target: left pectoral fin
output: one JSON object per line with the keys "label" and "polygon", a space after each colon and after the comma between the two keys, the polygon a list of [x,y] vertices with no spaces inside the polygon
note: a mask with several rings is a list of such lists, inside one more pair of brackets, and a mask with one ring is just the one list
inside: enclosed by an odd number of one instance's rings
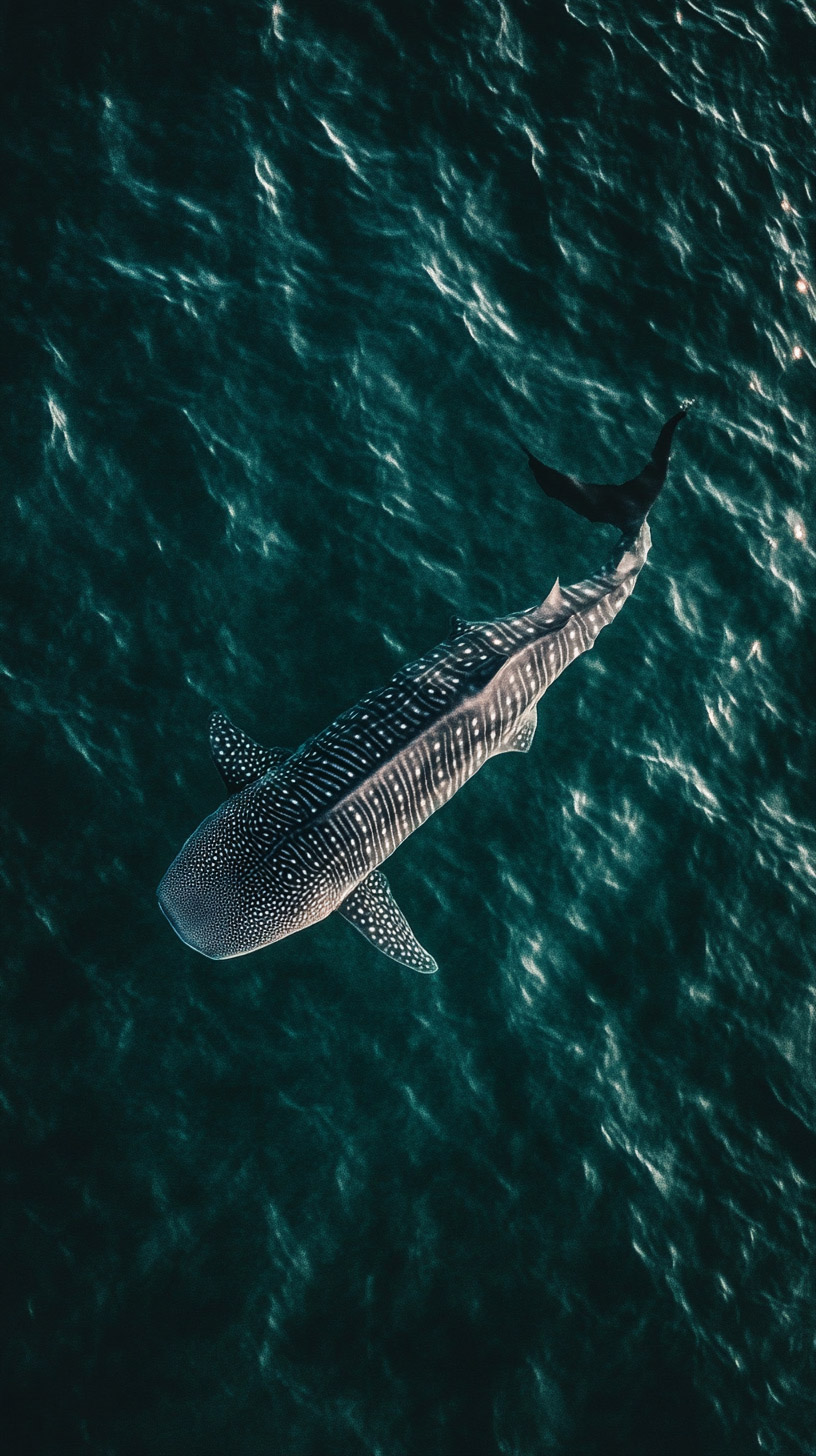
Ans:
{"label": "left pectoral fin", "polygon": [[263,776],[269,769],[285,762],[291,755],[291,749],[264,748],[241,731],[220,711],[214,711],[211,717],[209,728],[210,747],[215,764],[229,792],[236,793]]}
{"label": "left pectoral fin", "polygon": [[531,710],[521,719],[513,736],[504,746],[502,751],[528,752],[533,741],[537,725],[537,710],[534,705]]}
{"label": "left pectoral fin", "polygon": [[436,962],[420,945],[393,897],[385,875],[379,870],[375,870],[358,885],[338,908],[338,913],[345,918],[378,949],[397,962],[422,973],[432,973],[438,969]]}

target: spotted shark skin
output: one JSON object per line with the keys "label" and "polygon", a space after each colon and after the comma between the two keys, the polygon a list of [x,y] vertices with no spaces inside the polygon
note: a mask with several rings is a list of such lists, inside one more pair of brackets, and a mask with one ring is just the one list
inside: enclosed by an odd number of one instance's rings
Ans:
{"label": "spotted shark skin", "polygon": [[645,519],[634,540],[622,538],[616,555],[601,571],[564,590],[558,582],[540,606],[490,622],[455,623],[451,636],[420,659],[400,669],[385,687],[373,692],[296,750],[261,748],[217,712],[211,722],[211,745],[230,797],[193,832],[157,889],[160,906],[183,941],[206,956],[222,960],[255,951],[339,912],[389,957],[422,972],[436,970],[436,962],[418,943],[394,899],[379,866],[494,755],[509,751],[527,752],[535,734],[537,702],[571,662],[593,646],[600,631],[613,620],[632,591],[652,542]]}

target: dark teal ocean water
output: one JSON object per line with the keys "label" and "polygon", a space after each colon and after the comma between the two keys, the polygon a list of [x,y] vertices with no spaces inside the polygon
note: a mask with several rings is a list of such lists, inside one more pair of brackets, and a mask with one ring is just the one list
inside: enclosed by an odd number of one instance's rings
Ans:
{"label": "dark teal ocean water", "polygon": [[[4,973],[1,1031],[3,1447],[15,1456],[203,1456],[747,1456],[806,1456],[816,1450],[816,1142],[813,817],[814,35],[812,0],[535,4],[524,0],[147,3],[74,7],[34,0],[3,18],[3,475],[2,584]],[[613,538],[542,497],[515,442],[586,478],[621,479],[642,464],[661,421],[687,393],[699,401],[678,435],[668,484],[652,516],[654,546],[631,603],[544,699],[532,753],[494,761],[390,861],[391,884],[441,972],[421,978],[384,960],[337,917],[250,958],[211,964],[180,944],[157,909],[154,888],[182,841],[221,797],[205,734],[214,703],[262,742],[296,744],[446,634],[450,612],[481,618],[517,609],[601,564]]]}

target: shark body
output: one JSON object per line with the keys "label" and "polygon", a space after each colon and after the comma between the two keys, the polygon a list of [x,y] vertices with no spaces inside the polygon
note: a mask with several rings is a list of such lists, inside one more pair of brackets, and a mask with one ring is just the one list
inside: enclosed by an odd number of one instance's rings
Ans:
{"label": "shark body", "polygon": [[536,708],[541,697],[572,661],[591,647],[631,594],[652,540],[645,518],[633,536],[622,538],[615,556],[598,572],[568,589],[556,584],[542,603],[518,614],[486,622],[455,622],[450,636],[428,654],[399,670],[385,687],[371,693],[295,751],[260,747],[218,713],[212,716],[210,733],[213,755],[230,795],[187,841],[158,886],[159,904],[182,940],[214,960],[235,957],[271,944],[338,911],[387,956],[422,973],[436,970],[436,963],[418,942],[392,896],[380,865],[495,754],[529,750],[536,727]]}

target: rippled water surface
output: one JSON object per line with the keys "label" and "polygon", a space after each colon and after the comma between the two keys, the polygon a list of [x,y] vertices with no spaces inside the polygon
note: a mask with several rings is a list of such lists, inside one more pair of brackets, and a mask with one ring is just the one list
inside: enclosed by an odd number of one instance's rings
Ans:
{"label": "rippled water surface", "polygon": [[[813,775],[814,35],[811,0],[747,4],[504,3],[139,3],[97,10],[40,1],[5,20],[4,138],[8,164],[1,267],[5,299],[3,576],[5,999],[1,1031],[5,1416],[16,1453],[295,1453],[299,1456],[605,1456],[814,1451],[816,1172]],[[587,479],[630,476],[684,394],[699,401],[678,433],[668,485],[652,515],[654,546],[631,603],[543,700],[532,753],[496,760],[390,862],[393,889],[441,972],[422,978],[385,960],[337,917],[250,958],[211,964],[182,946],[157,910],[154,887],[185,837],[221,798],[205,730],[214,703],[263,742],[297,744],[446,633],[451,612],[484,618],[522,607],[601,564],[612,537],[540,495],[518,443]]]}

